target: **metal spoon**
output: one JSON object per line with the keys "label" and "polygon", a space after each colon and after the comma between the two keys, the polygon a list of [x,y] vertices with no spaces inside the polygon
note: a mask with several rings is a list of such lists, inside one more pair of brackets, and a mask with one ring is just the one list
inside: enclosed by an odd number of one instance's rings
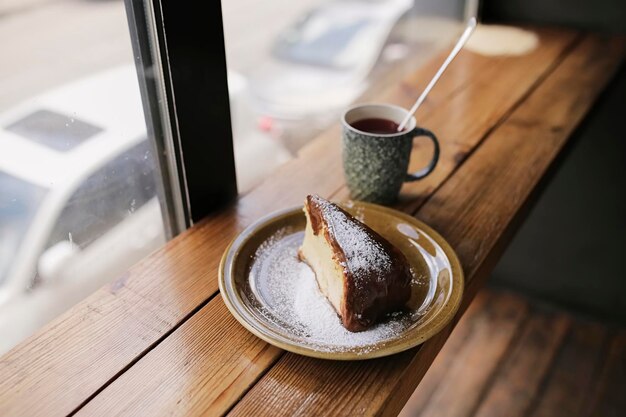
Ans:
{"label": "metal spoon", "polygon": [[424,90],[400,125],[397,130],[398,132],[403,131],[408,122],[415,113],[439,79],[443,73],[465,44],[472,34],[476,27],[476,17],[471,17],[468,22],[466,28],[463,33],[446,59],[433,78]]}

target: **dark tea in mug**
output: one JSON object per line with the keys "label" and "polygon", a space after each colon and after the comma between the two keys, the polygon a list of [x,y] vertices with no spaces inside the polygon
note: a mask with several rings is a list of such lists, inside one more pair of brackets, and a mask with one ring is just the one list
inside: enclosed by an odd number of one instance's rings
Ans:
{"label": "dark tea in mug", "polygon": [[399,124],[391,120],[380,118],[366,118],[359,120],[355,121],[350,124],[353,128],[363,132],[375,134],[393,134],[398,133]]}

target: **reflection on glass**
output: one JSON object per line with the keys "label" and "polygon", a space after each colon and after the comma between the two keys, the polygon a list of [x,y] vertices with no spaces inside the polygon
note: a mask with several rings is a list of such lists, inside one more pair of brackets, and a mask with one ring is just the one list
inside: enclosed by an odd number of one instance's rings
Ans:
{"label": "reflection on glass", "polygon": [[44,109],[39,109],[7,126],[6,131],[19,135],[25,138],[44,145],[52,149],[60,151],[66,151],[72,149],[103,130],[99,127],[67,115]]}
{"label": "reflection on glass", "polygon": [[103,2],[60,0],[38,0],[28,7],[17,7],[19,2],[0,3],[0,51],[5,58],[0,69],[0,333],[0,353],[4,352],[47,322],[121,274],[129,267],[164,243],[165,237],[157,191],[160,179],[152,142],[148,139],[123,1]]}
{"label": "reflection on glass", "polygon": [[[466,11],[472,2],[464,0],[307,0],[298,1],[274,0],[262,2],[254,0],[222,1],[230,91],[236,165],[239,189],[244,192],[298,152],[302,147],[337,120],[343,109],[358,101],[372,101],[407,72],[413,71],[449,45],[460,32]],[[263,31],[249,30],[250,27],[262,27]]]}
{"label": "reflection on glass", "polygon": [[45,195],[46,190],[7,173],[0,171],[0,225],[0,286],[6,280],[14,259],[16,258],[21,245],[42,199]]}

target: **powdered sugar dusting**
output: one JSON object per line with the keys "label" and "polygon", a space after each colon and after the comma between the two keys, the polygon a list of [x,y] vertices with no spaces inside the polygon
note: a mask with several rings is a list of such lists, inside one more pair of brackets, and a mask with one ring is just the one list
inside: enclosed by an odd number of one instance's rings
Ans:
{"label": "powdered sugar dusting", "polygon": [[287,327],[289,333],[318,350],[327,351],[339,351],[354,350],[360,353],[365,353],[371,350],[371,346],[397,337],[412,324],[410,318],[401,314],[394,315],[385,322],[359,333],[350,332],[344,328],[333,308],[318,288],[314,273],[308,266],[297,258],[297,251],[303,240],[303,232],[290,233],[279,231],[258,248],[249,275],[251,290],[260,303],[259,309],[267,321],[283,328]]}
{"label": "powdered sugar dusting", "polygon": [[356,223],[349,218],[346,214],[331,203],[322,199],[317,199],[316,203],[322,211],[328,224],[329,229],[346,255],[347,263],[345,266],[353,276],[357,286],[362,283],[365,277],[371,276],[372,272],[375,272],[377,276],[381,280],[392,273],[393,266],[391,257],[387,250],[377,241],[373,239],[362,224]]}

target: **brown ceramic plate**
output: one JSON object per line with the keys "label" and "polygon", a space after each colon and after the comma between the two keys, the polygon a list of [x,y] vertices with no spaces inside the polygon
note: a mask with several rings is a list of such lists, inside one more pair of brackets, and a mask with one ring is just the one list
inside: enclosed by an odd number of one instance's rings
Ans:
{"label": "brown ceramic plate", "polygon": [[320,323],[307,327],[306,316],[301,322],[297,313],[301,310],[291,292],[291,281],[301,279],[282,265],[280,270],[271,263],[280,257],[292,267],[297,264],[295,252],[302,241],[306,220],[301,207],[276,212],[256,222],[243,231],[228,247],[221,261],[219,272],[219,285],[224,302],[236,319],[252,333],[271,344],[295,353],[318,358],[342,360],[358,360],[385,356],[400,352],[421,344],[445,327],[453,318],[461,302],[464,284],[463,274],[458,258],[447,242],[431,228],[410,216],[389,208],[361,202],[348,202],[342,206],[394,244],[405,254],[411,265],[413,273],[412,296],[407,306],[407,311],[394,315],[368,333],[351,333],[342,328],[336,329],[335,336],[329,338],[325,329],[319,335]]}

